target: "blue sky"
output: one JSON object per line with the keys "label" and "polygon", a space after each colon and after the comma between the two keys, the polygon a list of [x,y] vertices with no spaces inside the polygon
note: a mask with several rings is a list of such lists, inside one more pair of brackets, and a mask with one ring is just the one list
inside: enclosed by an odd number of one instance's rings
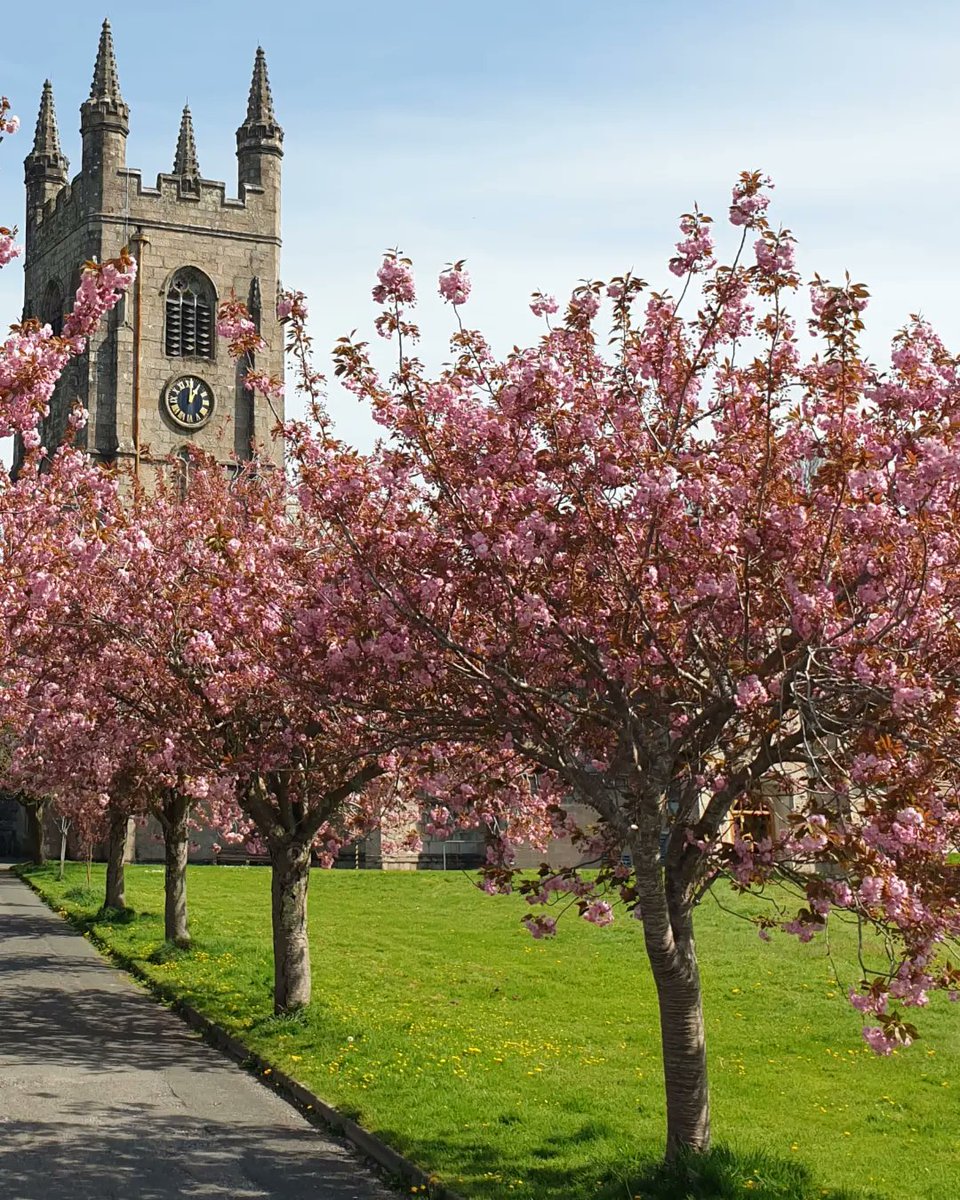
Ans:
{"label": "blue sky", "polygon": [[[416,260],[427,360],[442,362],[451,315],[434,296],[437,270],[454,258],[467,258],[475,289],[464,319],[484,329],[501,352],[538,334],[526,300],[535,288],[565,294],[579,280],[631,269],[663,286],[678,215],[694,203],[721,218],[738,171],[762,167],[777,183],[772,216],[797,234],[801,271],[838,278],[845,269],[872,289],[866,345],[878,359],[909,313],[922,310],[952,347],[960,348],[960,252],[953,213],[960,188],[960,6],[947,2],[727,2],[690,0],[684,5],[634,0],[488,0],[483,4],[366,2],[255,4],[133,3],[114,13],[60,0],[47,0],[39,29],[25,4],[7,11],[0,55],[0,84],[24,122],[21,133],[0,145],[0,224],[23,224],[22,160],[29,148],[43,78],[53,81],[64,151],[79,166],[78,108],[88,91],[101,19],[112,20],[122,89],[132,111],[127,162],[149,177],[171,166],[181,105],[190,99],[204,176],[236,181],[234,130],[243,118],[254,47],[264,44],[279,118],[285,129],[284,281],[308,292],[320,361],[339,333],[371,330],[370,288],[381,250],[397,244]],[[343,435],[364,445],[371,433],[354,400],[336,391],[330,401]],[[0,320],[16,320],[21,304],[21,272],[15,262],[0,272]]]}

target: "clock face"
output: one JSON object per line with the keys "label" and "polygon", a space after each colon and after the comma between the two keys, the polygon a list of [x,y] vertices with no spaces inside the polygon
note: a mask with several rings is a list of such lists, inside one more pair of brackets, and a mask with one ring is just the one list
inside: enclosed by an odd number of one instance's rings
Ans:
{"label": "clock face", "polygon": [[163,396],[164,406],[169,417],[178,425],[187,429],[196,429],[207,423],[212,413],[214,405],[214,398],[210,386],[198,376],[189,375],[176,378],[166,386]]}

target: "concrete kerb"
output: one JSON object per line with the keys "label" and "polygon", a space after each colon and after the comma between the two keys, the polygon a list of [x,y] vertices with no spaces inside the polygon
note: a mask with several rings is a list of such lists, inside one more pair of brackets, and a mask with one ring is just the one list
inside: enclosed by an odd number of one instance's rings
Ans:
{"label": "concrete kerb", "polygon": [[338,1135],[387,1174],[410,1186],[421,1188],[427,1200],[465,1200],[462,1197],[371,1133],[267,1061],[217,1024],[169,991],[165,986],[152,978],[134,961],[111,946],[70,913],[55,907],[35,883],[18,868],[27,864],[11,864],[8,869],[35,892],[46,905],[90,941],[107,958],[136,979],[158,1000],[204,1037],[207,1042],[254,1075],[257,1080],[299,1111],[306,1120]]}

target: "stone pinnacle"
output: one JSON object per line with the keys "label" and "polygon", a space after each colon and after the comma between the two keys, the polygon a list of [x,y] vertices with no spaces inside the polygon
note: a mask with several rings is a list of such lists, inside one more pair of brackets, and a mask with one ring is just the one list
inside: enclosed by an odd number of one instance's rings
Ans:
{"label": "stone pinnacle", "polygon": [[256,55],[248,101],[246,124],[276,125],[276,121],[267,70],[265,55],[262,47],[257,47]]}
{"label": "stone pinnacle", "polygon": [[182,114],[173,170],[174,174],[195,179],[201,177],[191,113],[189,106],[185,105]]}
{"label": "stone pinnacle", "polygon": [[102,27],[89,100],[93,101],[104,100],[122,104],[118,74],[111,29],[109,21],[105,19]]}
{"label": "stone pinnacle", "polygon": [[51,158],[62,158],[62,152],[59,137],[52,86],[49,79],[44,82],[35,132],[33,147],[33,154],[37,156],[47,156]]}

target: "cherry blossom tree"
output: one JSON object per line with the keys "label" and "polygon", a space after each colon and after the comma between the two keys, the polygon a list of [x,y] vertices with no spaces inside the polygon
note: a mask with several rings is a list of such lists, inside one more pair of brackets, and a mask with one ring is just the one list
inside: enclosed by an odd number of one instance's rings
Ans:
{"label": "cherry blossom tree", "polygon": [[0,490],[0,528],[4,566],[0,604],[4,642],[11,649],[5,665],[2,693],[13,746],[4,770],[6,785],[24,795],[54,801],[60,815],[73,821],[75,830],[93,843],[109,828],[106,907],[123,908],[123,864],[128,815],[117,802],[103,820],[94,812],[99,800],[102,809],[125,730],[113,728],[90,684],[86,655],[95,653],[84,626],[92,569],[117,526],[122,504],[113,480],[68,446],[49,456],[39,444],[27,453],[16,482]]}
{"label": "cherry blossom tree", "polygon": [[[48,413],[55,385],[69,359],[85,352],[87,339],[105,313],[114,307],[135,276],[135,264],[125,251],[113,261],[85,264],[72,308],[59,335],[33,318],[12,326],[0,350],[0,437],[19,436],[26,454],[17,480],[0,479],[0,537],[2,541],[4,570],[0,578],[0,641],[5,667],[3,692],[6,703],[5,721],[15,748],[22,737],[26,695],[37,679],[28,680],[25,669],[26,651],[42,628],[52,629],[63,612],[58,603],[75,547],[75,529],[112,502],[116,485],[68,444],[86,418],[78,406],[68,420],[68,443],[51,451],[42,444],[40,425]],[[42,857],[43,810],[47,797],[31,779],[20,792],[35,817],[38,853]],[[6,265],[21,253],[15,241],[15,229],[0,228],[0,266]],[[0,137],[17,131],[19,124],[4,96],[0,100]],[[53,669],[49,658],[39,668],[42,676]]]}
{"label": "cherry blossom tree", "polygon": [[[957,790],[960,405],[956,360],[916,317],[896,339],[890,370],[879,372],[859,352],[866,288],[813,279],[810,354],[788,305],[800,286],[791,233],[768,224],[769,181],[746,173],[734,189],[729,217],[740,243],[729,265],[717,265],[710,218],[687,213],[670,270],[682,283],[680,295],[650,291],[634,274],[578,287],[562,315],[555,299],[537,293],[531,306],[549,325],[540,343],[498,361],[480,333],[457,324],[453,363],[433,379],[411,353],[414,283],[409,263],[390,253],[379,270],[377,330],[398,342],[397,372],[384,382],[371,364],[368,345],[344,338],[336,349],[336,374],[371,406],[386,435],[371,457],[344,454],[327,433],[320,407],[322,383],[307,364],[302,298],[285,302],[303,385],[318,401],[320,433],[292,427],[303,503],[328,549],[356,565],[342,576],[352,601],[380,614],[365,643],[403,658],[405,670],[369,693],[370,719],[386,720],[439,746],[466,747],[514,766],[514,780],[541,818],[569,827],[562,804],[576,798],[597,812],[597,828],[577,832],[599,875],[547,870],[520,885],[532,905],[525,921],[535,937],[554,933],[558,902],[603,926],[620,904],[639,922],[659,998],[669,1153],[709,1146],[710,1118],[705,1035],[694,932],[696,904],[724,876],[742,889],[790,880],[803,896],[794,912],[757,921],[762,937],[777,925],[807,941],[837,913],[883,930],[890,959],[868,963],[851,999],[869,1018],[864,1037],[881,1054],[917,1035],[900,1013],[939,987],[956,997],[960,979],[944,948],[960,931],[956,880],[946,861],[960,830]],[[422,775],[438,829],[474,810],[482,820],[499,779],[455,770]],[[773,788],[794,810],[779,828],[752,834],[735,820],[738,806],[768,798]],[[510,889],[516,829],[492,829],[487,889]],[[441,277],[441,293],[459,312],[470,291],[462,263]],[[602,302],[612,306],[611,350],[602,353],[596,329]]]}
{"label": "cherry blossom tree", "polygon": [[[21,252],[15,241],[15,231],[5,226],[0,226],[0,267],[5,266]],[[6,134],[13,134],[18,131],[20,122],[18,117],[12,113],[10,102],[6,96],[0,96],[0,143]]]}
{"label": "cherry blossom tree", "polygon": [[[366,724],[343,698],[343,678],[351,678],[351,696],[362,693],[362,681],[348,656],[308,693],[298,686],[304,646],[352,636],[354,614],[339,602],[331,565],[292,509],[283,472],[254,463],[232,473],[198,453],[158,471],[148,490],[131,481],[116,507],[108,536],[99,536],[95,556],[85,546],[86,566],[62,592],[63,622],[72,629],[68,689],[55,682],[31,688],[32,721],[15,765],[20,775],[53,789],[62,805],[71,789],[78,805],[92,792],[109,798],[109,812],[125,819],[135,805],[159,819],[166,842],[166,932],[169,939],[187,945],[185,881],[189,821],[197,804],[223,838],[266,851],[271,858],[276,1010],[285,1012],[308,1003],[311,989],[305,903],[312,859],[330,866],[340,847],[378,825],[386,809],[401,826],[406,804],[389,730]],[[40,657],[54,653],[49,640],[37,651]]]}

